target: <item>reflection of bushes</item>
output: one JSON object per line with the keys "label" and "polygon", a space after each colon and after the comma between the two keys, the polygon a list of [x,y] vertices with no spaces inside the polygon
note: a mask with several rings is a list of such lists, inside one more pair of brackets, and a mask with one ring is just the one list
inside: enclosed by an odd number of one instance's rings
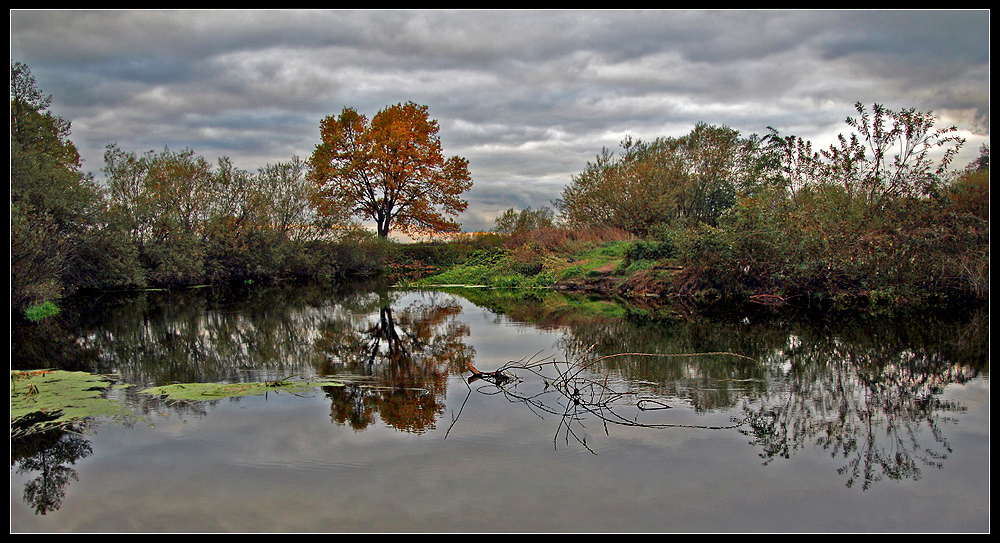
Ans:
{"label": "reflection of bushes", "polygon": [[[754,325],[738,320],[695,318],[663,322],[634,321],[620,318],[560,318],[565,333],[562,345],[568,359],[629,383],[642,384],[662,406],[683,401],[698,411],[737,410],[734,424],[757,446],[766,462],[788,457],[812,445],[828,451],[844,465],[837,471],[847,478],[847,486],[868,489],[881,480],[919,479],[926,469],[940,468],[952,451],[941,427],[952,414],[964,412],[964,407],[940,397],[948,385],[965,383],[988,371],[988,314],[984,311],[973,314],[968,322],[927,314],[918,328],[907,315],[824,315],[824,321],[811,322],[806,315],[790,321],[764,312],[752,316]],[[513,306],[510,313],[543,324],[551,323],[567,304],[552,304],[547,300]]]}
{"label": "reflection of bushes", "polygon": [[777,458],[786,458],[810,445],[822,448],[844,463],[838,472],[847,477],[847,487],[858,485],[865,491],[880,480],[920,479],[925,468],[940,468],[952,450],[941,429],[950,414],[964,412],[964,407],[939,396],[948,384],[965,382],[978,374],[975,369],[940,359],[938,353],[904,345],[876,344],[877,339],[868,338],[866,342],[858,344],[841,341],[805,342],[783,353],[795,369],[769,377],[771,394],[743,407],[747,425],[743,431],[761,451],[760,455],[768,463]]}

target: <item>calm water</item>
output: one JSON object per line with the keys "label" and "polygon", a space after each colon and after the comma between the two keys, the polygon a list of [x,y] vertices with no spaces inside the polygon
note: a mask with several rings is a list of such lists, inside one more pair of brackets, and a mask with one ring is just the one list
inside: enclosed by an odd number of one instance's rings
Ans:
{"label": "calm water", "polygon": [[12,367],[51,365],[117,375],[123,384],[260,381],[295,376],[337,376],[352,384],[303,395],[279,394],[183,405],[136,393],[136,386],[113,392],[138,415],[132,422],[93,420],[83,433],[52,433],[11,443],[11,532],[184,532],[723,531],[927,531],[976,532],[989,531],[989,318],[986,310],[952,318],[743,315],[728,319],[687,316],[650,318],[649,313],[550,293],[527,298],[490,291],[447,292],[375,290],[360,286],[299,285],[225,293],[210,289],[88,301],[83,309],[68,308],[58,322],[12,330]]}

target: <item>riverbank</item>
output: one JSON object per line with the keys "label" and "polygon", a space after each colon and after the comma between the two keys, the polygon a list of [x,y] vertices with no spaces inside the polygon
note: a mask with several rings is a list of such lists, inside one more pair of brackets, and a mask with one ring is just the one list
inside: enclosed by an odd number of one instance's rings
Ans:
{"label": "riverbank", "polygon": [[[617,299],[642,306],[676,304],[710,309],[717,306],[736,307],[747,305],[814,307],[834,307],[840,309],[861,309],[943,307],[965,304],[988,303],[988,292],[978,297],[952,288],[928,288],[930,284],[948,284],[943,281],[930,280],[917,284],[887,281],[883,278],[849,278],[835,269],[835,263],[820,267],[822,273],[812,277],[772,274],[767,277],[755,276],[752,268],[716,261],[703,264],[689,262],[669,243],[639,239],[614,230],[575,231],[552,229],[506,238],[470,251],[465,258],[432,266],[422,262],[395,265],[397,283],[403,286],[437,287],[458,285],[494,288],[540,288],[585,294],[596,298]],[[420,273],[405,274],[404,266]]]}

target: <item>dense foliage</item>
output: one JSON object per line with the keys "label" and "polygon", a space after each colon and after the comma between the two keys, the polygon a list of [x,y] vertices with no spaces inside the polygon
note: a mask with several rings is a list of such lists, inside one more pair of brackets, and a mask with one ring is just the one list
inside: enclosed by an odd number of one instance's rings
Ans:
{"label": "dense foliage", "polygon": [[[952,170],[952,161],[964,143],[953,128],[935,128],[931,113],[855,105],[859,116],[846,119],[852,131],[826,150],[814,151],[810,142],[775,132],[745,137],[730,128],[699,123],[685,136],[642,141],[625,138],[620,155],[605,150],[567,185],[554,207],[505,211],[491,233],[444,243],[399,244],[386,239],[390,231],[452,233],[459,227],[449,216],[466,208],[460,195],[472,185],[465,158],[442,156],[437,123],[427,116],[427,108],[410,103],[387,107],[370,121],[350,108],[321,122],[321,142],[307,162],[297,158],[245,172],[223,157],[214,165],[190,150],[135,153],[111,144],[106,149],[103,183],[83,172],[68,121],[48,111],[52,99],[38,89],[27,65],[11,62],[11,309],[40,316],[58,310],[51,303],[79,289],[113,289],[255,281],[318,275],[386,275],[392,280],[420,278],[443,272],[435,281],[504,286],[550,286],[556,282],[622,276],[619,288],[644,295],[697,296],[701,299],[768,299],[843,300],[867,303],[989,299],[989,148],[964,169]],[[358,219],[375,221],[374,235],[351,221]]]}
{"label": "dense foliage", "polygon": [[110,144],[105,152],[104,181],[99,183],[81,170],[79,154],[70,139],[70,122],[47,111],[52,99],[39,90],[27,65],[11,62],[11,307],[21,311],[50,303],[81,289],[114,289],[190,285],[222,282],[266,280],[307,275],[347,275],[380,273],[387,259],[386,246],[362,230],[319,213],[315,205],[315,186],[307,177],[308,165],[294,156],[289,162],[268,165],[255,172],[240,170],[226,157],[214,165],[190,150],[134,153]]}
{"label": "dense foliage", "polygon": [[768,157],[762,149],[758,138],[742,138],[731,128],[699,124],[688,134],[678,138],[658,138],[650,142],[626,138],[622,143],[622,151],[619,156],[606,149],[564,188],[557,206],[568,225],[573,227],[606,226],[620,228],[644,237],[666,226],[696,223],[714,224],[723,212],[732,207],[738,195],[753,190],[768,180],[761,165]]}
{"label": "dense foliage", "polygon": [[310,178],[316,185],[315,199],[319,212],[325,216],[355,218],[375,222],[378,236],[385,238],[393,231],[415,234],[458,232],[461,227],[450,217],[466,209],[467,203],[460,196],[472,186],[467,159],[456,156],[445,159],[438,134],[439,124],[429,117],[427,107],[408,102],[388,107],[380,111],[370,120],[351,108],[345,108],[340,115],[327,117],[320,124],[321,143],[317,145],[310,159]]}
{"label": "dense foliage", "polygon": [[79,154],[69,138],[71,123],[47,110],[52,98],[39,91],[27,66],[19,63],[11,63],[10,192],[11,214],[11,304],[20,307],[59,297],[71,289],[73,285],[92,280],[87,274],[89,267],[78,265],[82,245],[101,242],[96,232],[101,216],[99,191],[91,178],[82,172]]}
{"label": "dense foliage", "polygon": [[964,142],[953,127],[934,129],[934,116],[911,109],[892,111],[876,104],[871,111],[858,103],[858,117],[846,119],[853,132],[828,149],[814,152],[810,143],[793,136],[783,137],[773,130],[765,137],[742,138],[732,129],[699,125],[685,137],[658,139],[649,143],[624,140],[621,156],[605,151],[567,186],[559,203],[562,217],[570,227],[613,225],[639,235],[646,250],[653,248],[685,271],[670,279],[671,292],[708,294],[718,299],[744,299],[757,295],[878,302],[921,301],[952,299],[989,299],[989,149],[983,146],[980,158],[961,171],[948,168]]}
{"label": "dense foliage", "polygon": [[495,219],[495,225],[493,232],[502,235],[512,235],[555,227],[555,214],[548,206],[536,209],[528,208],[520,210],[510,208]]}

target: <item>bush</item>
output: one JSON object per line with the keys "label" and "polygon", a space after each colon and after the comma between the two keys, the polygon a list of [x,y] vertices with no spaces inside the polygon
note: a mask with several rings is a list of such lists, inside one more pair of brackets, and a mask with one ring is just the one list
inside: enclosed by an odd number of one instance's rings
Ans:
{"label": "bush", "polygon": [[666,240],[649,240],[651,241],[638,240],[631,243],[626,251],[625,255],[627,262],[633,262],[645,260],[654,261],[669,259],[677,256],[677,248],[673,239]]}
{"label": "bush", "polygon": [[51,300],[43,303],[30,306],[25,311],[25,316],[29,321],[38,322],[42,320],[56,315],[60,313],[60,309]]}
{"label": "bush", "polygon": [[510,237],[503,245],[508,248],[516,247],[529,242],[536,244],[542,250],[550,254],[565,255],[577,254],[593,248],[613,242],[632,241],[636,237],[621,229],[610,227],[578,228],[554,227],[535,230]]}

